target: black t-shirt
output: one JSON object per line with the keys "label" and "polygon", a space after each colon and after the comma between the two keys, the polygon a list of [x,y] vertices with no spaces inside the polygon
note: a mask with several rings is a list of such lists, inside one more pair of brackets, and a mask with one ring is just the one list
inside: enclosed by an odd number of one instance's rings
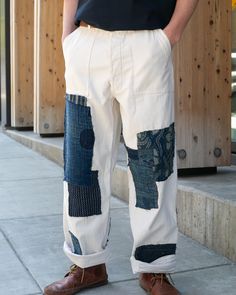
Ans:
{"label": "black t-shirt", "polygon": [[169,23],[175,8],[176,0],[79,0],[79,3],[75,18],[75,23],[78,27],[81,20],[82,20],[91,25],[102,29],[111,31],[118,30],[133,30],[156,29],[160,28],[162,29]]}

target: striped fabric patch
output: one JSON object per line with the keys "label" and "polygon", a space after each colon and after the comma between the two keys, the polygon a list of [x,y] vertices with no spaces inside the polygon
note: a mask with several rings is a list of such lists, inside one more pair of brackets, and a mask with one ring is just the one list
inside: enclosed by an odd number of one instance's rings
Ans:
{"label": "striped fabric patch", "polygon": [[96,176],[94,183],[90,185],[76,185],[69,183],[68,182],[69,202],[69,215],[75,217],[83,217],[101,214],[101,196],[100,189]]}
{"label": "striped fabric patch", "polygon": [[66,97],[66,100],[71,102],[75,104],[78,104],[83,106],[87,106],[87,98],[83,96],[78,95],[66,94],[65,99]]}

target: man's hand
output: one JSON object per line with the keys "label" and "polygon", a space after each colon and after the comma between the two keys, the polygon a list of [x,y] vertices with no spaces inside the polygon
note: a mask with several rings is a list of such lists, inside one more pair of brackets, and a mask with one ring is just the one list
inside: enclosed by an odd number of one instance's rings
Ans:
{"label": "man's hand", "polygon": [[179,41],[180,37],[178,37],[175,33],[174,35],[174,31],[168,28],[168,26],[163,29],[163,30],[169,40],[171,47],[172,48],[173,48],[175,44]]}
{"label": "man's hand", "polygon": [[177,0],[175,10],[171,19],[168,25],[164,28],[164,32],[168,38],[172,47],[173,48],[175,44],[179,41],[183,33],[185,28],[193,13],[197,5],[198,1],[199,0]]}
{"label": "man's hand", "polygon": [[61,39],[62,44],[63,43],[65,38],[74,31],[70,31],[67,33],[63,33]]}
{"label": "man's hand", "polygon": [[72,32],[76,29],[74,22],[75,13],[76,13],[79,1],[80,0],[64,0],[63,17],[63,31],[61,40],[63,44],[64,39]]}

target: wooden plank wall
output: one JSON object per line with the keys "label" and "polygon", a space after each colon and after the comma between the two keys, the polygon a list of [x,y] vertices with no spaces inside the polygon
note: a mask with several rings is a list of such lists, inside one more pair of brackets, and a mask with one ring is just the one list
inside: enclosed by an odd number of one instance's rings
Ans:
{"label": "wooden plank wall", "polygon": [[236,51],[236,8],[235,8],[232,13],[232,48],[235,53]]}
{"label": "wooden plank wall", "polygon": [[41,134],[55,134],[64,132],[63,127],[65,85],[64,78],[64,60],[61,45],[62,22],[63,0],[35,0],[35,51],[34,56],[35,64],[34,75],[35,79],[34,92],[34,132]]}
{"label": "wooden plank wall", "polygon": [[[231,18],[232,4],[231,0],[200,0],[198,7],[181,40],[174,50],[175,77],[176,85],[176,111],[178,162],[178,168],[186,168],[211,167],[225,165],[230,165],[231,157],[230,148],[231,142],[230,133],[231,127],[230,123],[231,109]],[[182,159],[180,157],[185,155],[186,152],[186,157]]]}
{"label": "wooden plank wall", "polygon": [[33,58],[34,14],[33,15],[34,4],[34,0],[11,0],[10,4],[11,10],[10,24],[11,46],[11,126],[16,127],[26,127],[33,126]]}

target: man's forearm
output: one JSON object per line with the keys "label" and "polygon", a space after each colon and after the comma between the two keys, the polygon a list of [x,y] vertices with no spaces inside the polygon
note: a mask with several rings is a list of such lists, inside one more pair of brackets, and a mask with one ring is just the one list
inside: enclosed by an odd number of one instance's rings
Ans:
{"label": "man's forearm", "polygon": [[170,39],[170,41],[174,44],[179,41],[184,30],[194,11],[197,5],[198,1],[199,0],[177,0],[177,1],[174,13],[169,24],[168,24],[164,30]]}
{"label": "man's forearm", "polygon": [[73,31],[74,31],[76,27],[74,23],[74,19],[76,11],[78,6],[79,0],[64,0],[63,15],[63,30],[62,39],[63,39],[69,34]]}

